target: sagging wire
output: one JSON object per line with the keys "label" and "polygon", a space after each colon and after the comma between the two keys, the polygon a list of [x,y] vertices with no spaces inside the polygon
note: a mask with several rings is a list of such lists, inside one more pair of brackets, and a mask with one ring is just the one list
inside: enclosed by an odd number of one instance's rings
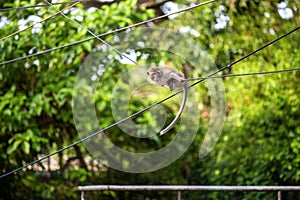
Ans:
{"label": "sagging wire", "polygon": [[[16,8],[12,7],[8,7],[0,8],[0,12],[9,11],[16,10],[20,10],[34,8],[38,8],[50,6],[47,4],[38,4],[36,5],[29,6],[15,7]],[[77,0],[77,1],[61,2],[51,3],[54,5],[64,5],[73,3],[78,2],[85,2],[82,0]]]}
{"label": "sagging wire", "polygon": [[[128,29],[131,28],[137,27],[148,23],[151,22],[177,14],[203,6],[214,2],[218,0],[211,0],[209,1],[203,2],[186,8],[182,9],[163,15],[150,19],[140,22],[124,27],[117,29],[98,35],[96,36],[101,37],[106,36],[112,34],[120,32]],[[49,49],[38,52],[28,55],[1,62],[0,61],[0,66],[3,65],[26,59],[32,57],[37,56],[54,51],[64,48],[74,46],[72,45],[77,45],[81,43],[89,41],[93,39],[97,39],[95,37],[92,37],[88,38],[77,41],[67,44]]]}
{"label": "sagging wire", "polygon": [[80,2],[76,2],[71,5],[47,17],[25,28],[12,33],[2,38],[0,38],[0,41],[6,40],[7,39],[18,34],[27,30],[31,28],[37,24],[41,23],[59,14],[61,13],[59,12],[62,12],[73,7],[79,3]]}

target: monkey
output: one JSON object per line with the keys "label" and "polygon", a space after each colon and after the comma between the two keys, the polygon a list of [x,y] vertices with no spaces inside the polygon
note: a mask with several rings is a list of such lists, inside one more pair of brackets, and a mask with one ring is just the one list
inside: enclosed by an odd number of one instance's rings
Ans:
{"label": "monkey", "polygon": [[179,110],[176,116],[170,124],[164,129],[160,132],[160,135],[162,135],[169,131],[175,125],[182,113],[186,103],[187,97],[187,82],[183,73],[179,72],[175,69],[168,67],[152,67],[147,70],[147,74],[149,82],[155,84],[157,84],[163,86],[167,85],[172,92],[175,88],[182,88],[183,92],[183,97],[181,105]]}

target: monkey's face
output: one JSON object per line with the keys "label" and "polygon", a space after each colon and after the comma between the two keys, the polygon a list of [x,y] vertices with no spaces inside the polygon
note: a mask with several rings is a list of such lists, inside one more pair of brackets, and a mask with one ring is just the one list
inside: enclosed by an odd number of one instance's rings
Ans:
{"label": "monkey's face", "polygon": [[150,82],[154,83],[158,83],[161,77],[161,73],[160,73],[159,69],[151,68],[147,71],[148,78]]}

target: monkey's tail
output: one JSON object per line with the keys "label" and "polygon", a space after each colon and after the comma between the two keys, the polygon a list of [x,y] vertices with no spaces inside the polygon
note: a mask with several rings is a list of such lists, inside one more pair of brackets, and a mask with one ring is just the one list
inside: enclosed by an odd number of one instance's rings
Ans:
{"label": "monkey's tail", "polygon": [[170,124],[164,129],[160,132],[160,135],[162,135],[169,131],[169,130],[173,128],[176,123],[181,115],[185,106],[187,98],[187,86],[184,86],[183,89],[183,97],[181,105],[179,110],[176,116]]}

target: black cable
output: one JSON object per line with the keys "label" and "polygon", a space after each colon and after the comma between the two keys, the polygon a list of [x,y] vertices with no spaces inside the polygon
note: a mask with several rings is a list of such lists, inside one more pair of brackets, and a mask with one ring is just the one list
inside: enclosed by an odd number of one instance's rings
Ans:
{"label": "black cable", "polygon": [[41,23],[55,16],[56,15],[57,15],[61,12],[71,8],[80,2],[76,2],[71,5],[66,7],[60,11],[53,14],[39,21],[32,24],[31,25],[19,30],[9,34],[4,37],[0,38],[0,42],[7,39],[12,37],[20,33],[30,29],[34,27],[34,25]]}
{"label": "black cable", "polygon": [[[109,43],[102,39],[91,31],[91,30],[84,26],[80,24],[80,23],[73,19],[69,17],[61,11],[58,9],[56,9],[61,15],[71,21],[76,24],[81,28],[85,30],[89,33],[94,37],[104,44],[108,47],[115,51],[122,59],[123,57],[125,58],[131,61],[131,62],[139,67],[143,67],[143,66],[139,64],[133,59],[128,56],[113,46],[109,44]],[[48,0],[43,0],[46,2],[50,5],[53,6]]]}
{"label": "black cable", "polygon": [[235,64],[245,59],[259,51],[267,47],[283,38],[296,31],[299,29],[300,29],[300,26],[297,27],[286,33],[282,35],[268,43],[257,49],[258,50],[253,51],[239,59],[230,64],[229,67],[230,67]]}
{"label": "black cable", "polygon": [[[234,65],[238,63],[252,55],[256,53],[269,46],[283,38],[287,37],[287,36],[296,31],[299,29],[300,29],[300,26],[297,27],[286,33],[271,41],[259,48],[238,59],[234,61],[228,65],[218,70],[214,73],[205,78],[199,78],[201,79],[190,86],[191,87],[199,83],[208,78],[213,76],[218,73],[228,68],[230,68]],[[197,78],[196,80],[198,80]]]}
{"label": "black cable", "polygon": [[[19,7],[15,8],[11,7],[0,8],[0,12],[7,11],[15,10],[19,10],[33,8],[46,7],[51,5],[48,4],[40,4],[36,5],[28,6]],[[75,1],[63,2],[51,3],[54,5],[60,5],[69,4],[77,2],[83,2],[83,0],[73,0]]]}
{"label": "black cable", "polygon": [[[163,15],[147,20],[134,24],[111,31],[98,35],[98,37],[101,37],[106,36],[111,34],[120,32],[130,28],[132,28],[146,24],[153,21],[157,20],[176,14],[190,10],[194,9],[198,7],[203,6],[207,4],[215,2],[217,0],[210,0],[212,1],[208,1],[194,5],[174,12]],[[16,58],[2,62],[1,61],[0,66],[21,60],[29,58],[35,56],[37,56],[54,51],[67,47],[69,47],[75,45],[94,39],[97,39],[94,37],[90,37],[85,39],[77,41],[64,45],[50,49],[49,49],[32,54],[17,58]]]}
{"label": "black cable", "polygon": [[[123,122],[144,112],[157,105],[158,105],[167,100],[182,92],[182,90],[179,91],[153,104],[117,122],[113,124],[86,137],[82,138],[82,139],[67,146],[57,151],[47,155],[39,159],[25,165],[16,169],[3,174],[0,177],[0,179],[19,171],[27,167],[42,161],[43,160],[57,154],[74,146],[85,141],[86,140],[95,136],[102,132],[103,132]],[[201,79],[189,86],[187,87],[190,88],[209,78],[214,78],[214,75],[228,68],[230,68],[234,65],[238,63],[252,55],[258,52],[276,42],[294,32],[300,28],[300,26],[279,37],[264,45],[256,50],[253,51],[237,60],[209,75],[209,76],[201,78]],[[271,73],[269,72],[261,72],[262,73]],[[260,72],[256,72],[256,73],[260,73]]]}

